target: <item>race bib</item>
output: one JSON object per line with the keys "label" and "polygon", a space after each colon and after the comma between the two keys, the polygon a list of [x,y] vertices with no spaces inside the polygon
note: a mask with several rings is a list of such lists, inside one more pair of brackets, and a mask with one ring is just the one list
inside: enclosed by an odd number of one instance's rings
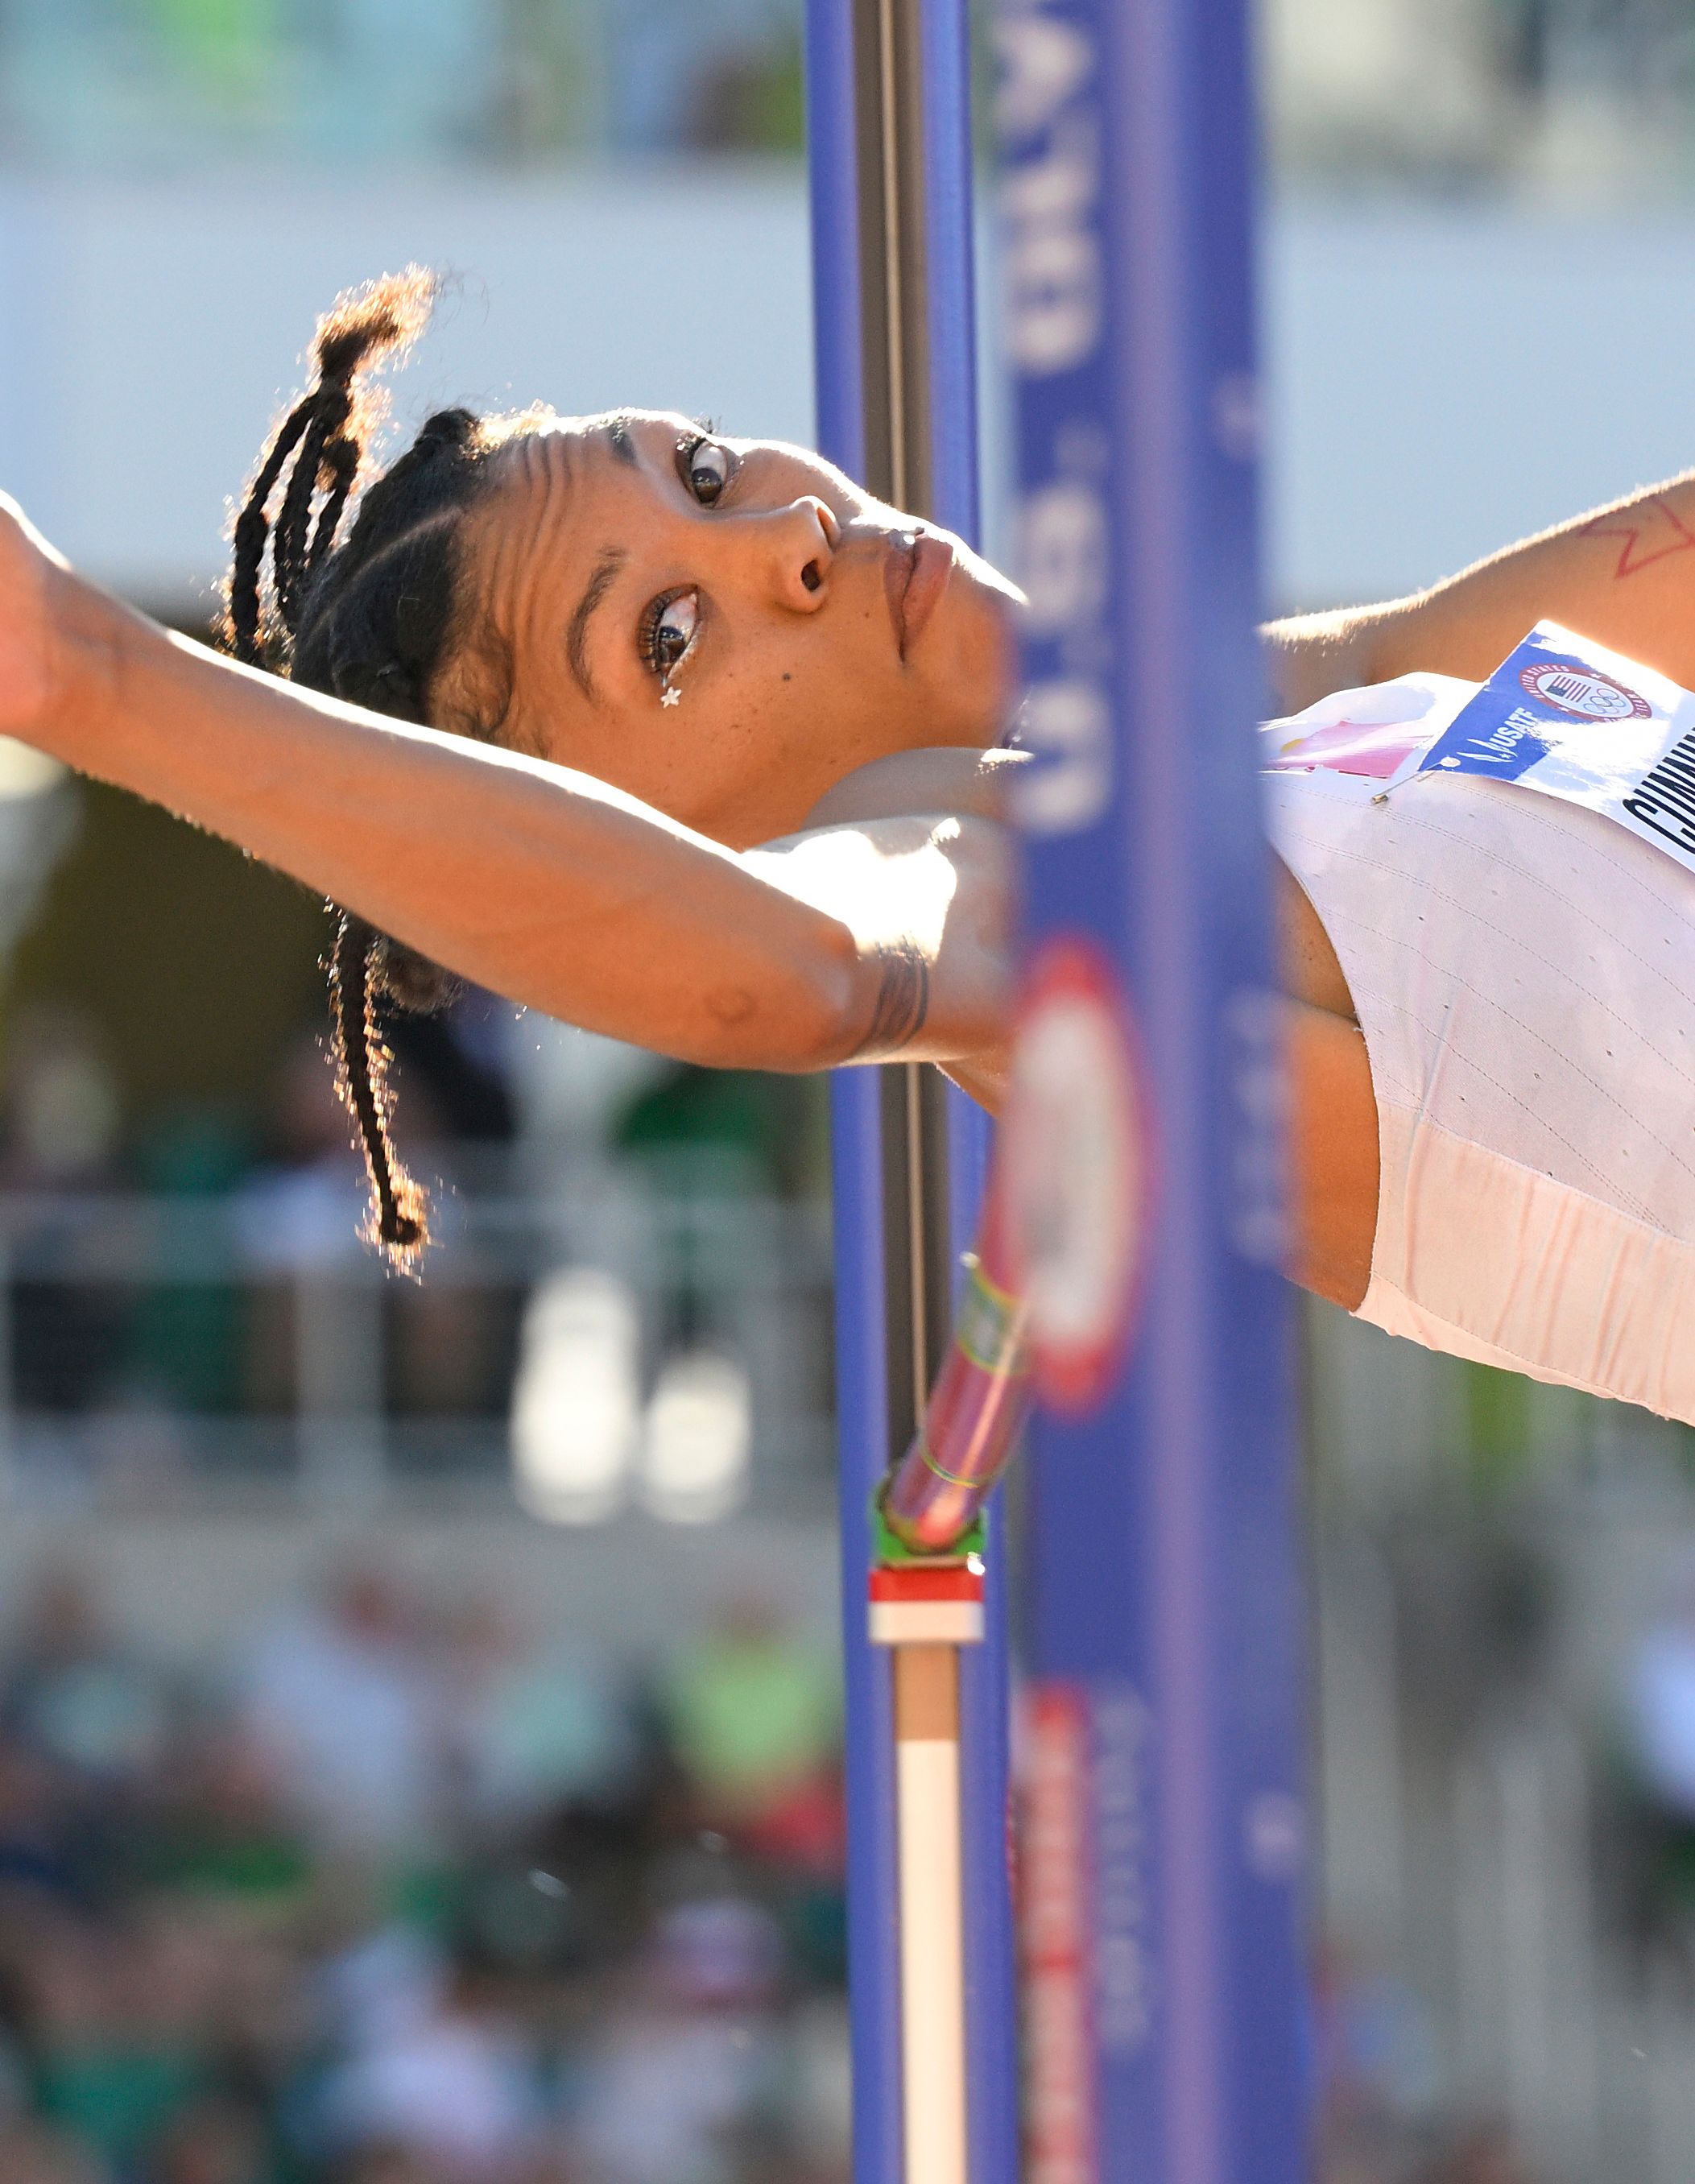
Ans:
{"label": "race bib", "polygon": [[1295,719],[1268,724],[1268,771],[1319,770],[1343,777],[1367,798],[1399,789],[1429,774],[1457,773],[1487,777],[1592,809],[1695,871],[1695,697],[1664,677],[1550,621],[1539,624],[1481,687],[1432,676],[1411,676],[1365,690],[1341,694]]}

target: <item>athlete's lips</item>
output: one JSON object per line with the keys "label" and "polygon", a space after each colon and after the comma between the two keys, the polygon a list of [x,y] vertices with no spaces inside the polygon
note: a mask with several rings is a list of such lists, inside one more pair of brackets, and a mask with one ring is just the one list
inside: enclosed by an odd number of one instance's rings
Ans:
{"label": "athlete's lips", "polygon": [[954,564],[953,550],[946,540],[929,532],[895,534],[884,562],[884,588],[899,655],[904,662],[945,588]]}

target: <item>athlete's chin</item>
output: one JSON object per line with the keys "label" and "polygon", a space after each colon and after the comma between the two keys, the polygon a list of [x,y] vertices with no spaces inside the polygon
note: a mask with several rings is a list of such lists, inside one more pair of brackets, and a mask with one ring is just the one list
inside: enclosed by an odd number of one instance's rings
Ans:
{"label": "athlete's chin", "polygon": [[910,664],[922,670],[928,717],[948,733],[931,734],[930,741],[991,744],[997,740],[1016,704],[1018,690],[1017,594],[974,555],[956,569],[940,612],[924,633],[927,641]]}

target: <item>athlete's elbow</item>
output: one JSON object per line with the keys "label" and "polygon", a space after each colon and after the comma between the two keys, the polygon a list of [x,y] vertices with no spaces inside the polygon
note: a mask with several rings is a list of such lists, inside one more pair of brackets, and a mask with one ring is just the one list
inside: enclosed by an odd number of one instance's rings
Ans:
{"label": "athlete's elbow", "polygon": [[722,1067],[757,1068],[779,1073],[802,1074],[825,1071],[850,1059],[864,1029],[858,1021],[858,984],[851,943],[807,950],[803,959],[786,964],[778,979],[750,981],[727,978],[701,994],[705,1023],[701,1060]]}
{"label": "athlete's elbow", "polygon": [[796,1058],[791,1067],[801,1072],[824,1072],[855,1060],[862,1050],[866,1031],[862,965],[856,944],[842,928],[808,965],[805,998],[795,1022],[794,1044]]}

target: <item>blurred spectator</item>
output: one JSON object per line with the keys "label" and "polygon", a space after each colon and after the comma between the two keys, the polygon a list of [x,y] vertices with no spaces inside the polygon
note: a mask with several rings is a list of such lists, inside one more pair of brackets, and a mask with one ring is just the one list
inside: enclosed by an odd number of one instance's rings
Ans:
{"label": "blurred spectator", "polygon": [[285,1807],[284,1779],[276,1761],[236,1724],[216,1719],[198,1724],[194,1734],[181,1741],[154,1820],[142,1869],[152,1884],[192,1897],[268,1913],[298,1904],[314,1875],[314,1860],[298,1820]]}
{"label": "blurred spectator", "polygon": [[1666,1812],[1695,1830],[1695,1565],[1681,1571],[1667,1607],[1642,1635],[1631,1665],[1629,1689],[1629,1711],[1636,1759],[1643,1785]]}
{"label": "blurred spectator", "polygon": [[851,2167],[852,2118],[852,2065],[847,2001],[843,1993],[820,1993],[800,2000],[793,2014],[790,2034],[794,2074],[793,2114],[795,2157],[800,2165],[794,2175],[822,2184],[832,2179],[847,2184]]}
{"label": "blurred spectator", "polygon": [[[0,1072],[0,1185],[20,1194],[98,1193],[118,1181],[122,1116],[117,1086],[99,1032],[86,1011],[70,1005],[35,1004],[18,1009],[7,1028],[3,1072]],[[8,1340],[13,1400],[25,1407],[76,1411],[95,1408],[120,1385],[130,1312],[127,1298],[94,1274],[101,1256],[98,1235],[82,1238],[84,1258],[68,1279],[42,1278],[59,1271],[52,1262],[40,1273],[28,1265],[33,1223],[25,1222],[18,1233],[25,1272],[10,1284]]]}
{"label": "blurred spectator", "polygon": [[384,1021],[385,1037],[394,1057],[397,1084],[404,1084],[408,1106],[415,1089],[427,1092],[437,1134],[457,1145],[501,1144],[511,1139],[516,1119],[505,1072],[505,1049],[512,1038],[512,1006],[478,989],[461,989],[446,1007],[430,1014],[392,1013]]}
{"label": "blurred spectator", "polygon": [[661,1919],[622,2004],[611,2012],[589,2050],[573,2142],[588,2173],[600,2184],[733,2184],[772,2139],[781,2108],[785,2058],[775,2010],[783,1970],[781,1939],[769,1915],[749,1901],[727,1897],[678,1906]]}
{"label": "blurred spectator", "polygon": [[315,1031],[302,1031],[278,1071],[268,1120],[263,1165],[248,1178],[239,1200],[238,1217],[248,1251],[257,1264],[286,1273],[334,1266],[348,1259],[362,1215],[365,1185],[362,1162],[354,1148],[351,1123],[338,1098],[322,1038]]}
{"label": "blurred spectator", "polygon": [[808,1851],[817,1837],[821,1803],[828,1814],[836,1812],[835,1760],[839,1741],[840,1693],[835,1665],[811,1643],[786,1628],[765,1602],[746,1598],[725,1608],[713,1629],[672,1658],[661,1679],[661,1704],[672,1748],[692,1784],[700,1819],[753,1845],[778,1848],[791,1835]]}
{"label": "blurred spectator", "polygon": [[330,2149],[343,2156],[371,2147],[408,2151],[454,2184],[517,2184],[521,2166],[534,2147],[541,2118],[540,2087],[532,2055],[494,1993],[466,1968],[433,1964],[404,1992],[396,1986],[384,2010],[366,2009],[353,2021],[353,2053],[330,2073],[321,2095],[321,2128]]}
{"label": "blurred spectator", "polygon": [[54,2128],[31,2121],[0,2127],[0,2173],[8,2184],[110,2184],[110,2172],[91,2148]]}
{"label": "blurred spectator", "polygon": [[224,2095],[211,2094],[194,2103],[169,2126],[153,2150],[148,2165],[147,2184],[272,2184],[275,2169],[264,2117],[249,2104]]}
{"label": "blurred spectator", "polygon": [[1426,2144],[1430,2120],[1439,2112],[1441,2081],[1436,2036],[1419,1994],[1391,1972],[1359,1964],[1347,1947],[1326,1941],[1319,1948],[1313,1992],[1313,2021],[1319,2085],[1319,2142],[1323,2153],[1319,2173],[1336,2184],[1346,2179],[1398,2175],[1409,2150]]}
{"label": "blurred spectator", "polygon": [[244,1727],[281,1771],[298,1806],[326,1841],[396,1853],[418,1850],[427,1841],[437,1815],[434,1708],[415,1610],[393,1578],[370,1563],[351,1563],[332,1574],[312,1604],[273,1624],[255,1646],[239,1679],[238,1704]]}
{"label": "blurred spectator", "polygon": [[466,1811],[478,1822],[519,1825],[562,1808],[611,1808],[631,1791],[643,1757],[629,1692],[609,1661],[586,1646],[542,1653],[524,1644],[509,1617],[492,1601],[463,1604],[450,1625],[448,1742],[457,1763]]}
{"label": "blurred spectator", "polygon": [[14,1739],[0,1739],[0,1886],[18,1894],[75,1892],[77,1878],[79,1831],[67,1825],[56,1771],[48,1763]]}
{"label": "blurred spectator", "polygon": [[680,136],[683,145],[694,153],[727,153],[751,148],[799,154],[805,146],[802,46],[798,25],[788,20],[786,8],[773,8],[749,37],[728,42],[702,60]]}
{"label": "blurred spectator", "polygon": [[[176,1410],[226,1412],[239,1408],[243,1393],[244,1316],[240,1292],[228,1279],[192,1281],[180,1279],[148,1286],[136,1302],[128,1346],[128,1383],[137,1392]],[[135,1147],[134,1165],[137,1183],[154,1196],[191,1214],[200,1208],[214,1217],[237,1188],[252,1163],[253,1150],[248,1131],[238,1113],[207,1101],[178,1102],[153,1120]]]}
{"label": "blurred spectator", "polygon": [[368,1900],[332,1907],[344,1914],[352,1910],[351,1930],[326,1942],[315,1975],[316,1996],[327,2031],[339,2051],[361,2053],[392,2046],[434,2015],[441,2001],[446,1975],[440,1951],[434,1942],[410,1926],[382,1920]]}
{"label": "blurred spectator", "polygon": [[131,1923],[82,1921],[64,1914],[40,1929],[28,1966],[28,2024],[35,2099],[42,2113],[96,2148],[119,2169],[138,2159],[205,2086],[210,2069],[204,1965],[173,1947],[174,1936]]}
{"label": "blurred spectator", "polygon": [[1623,1680],[1619,1808],[1606,1837],[1609,1864],[1636,1971],[1675,1970],[1686,1988],[1695,1980],[1695,1564],[1686,1557],[1664,1589],[1662,1606],[1642,1634],[1626,1663]]}
{"label": "blurred spectator", "polygon": [[484,1269],[473,1234],[468,1233],[458,1190],[464,1166],[512,1139],[515,1113],[501,1067],[501,1039],[510,1034],[510,1009],[479,991],[469,989],[435,1015],[393,1013],[385,1021],[385,1034],[394,1056],[398,1143],[407,1164],[430,1191],[433,1275],[425,1283],[390,1285],[383,1295],[390,1324],[388,1401],[398,1413],[499,1413],[505,1406],[516,1354],[520,1301],[477,1278]]}
{"label": "blurred spectator", "polygon": [[115,1178],[122,1117],[117,1086],[99,1032],[87,1012],[68,1004],[35,1003],[18,1010],[7,1027],[3,1078],[0,1078],[0,1180],[14,1190],[55,1190],[100,1188]]}
{"label": "blurred spectator", "polygon": [[117,1640],[104,1621],[85,1575],[68,1568],[49,1567],[34,1578],[11,1640],[11,1661],[0,1691],[0,1719],[22,1745],[77,1781],[109,1789],[135,1782],[159,1762],[170,1726],[169,1693],[160,1674]]}
{"label": "blurred spectator", "polygon": [[799,148],[799,12],[786,0],[716,0],[710,10],[689,7],[684,0],[640,0],[640,4],[606,12],[604,31],[610,65],[609,105],[615,141],[629,149],[644,151]]}

